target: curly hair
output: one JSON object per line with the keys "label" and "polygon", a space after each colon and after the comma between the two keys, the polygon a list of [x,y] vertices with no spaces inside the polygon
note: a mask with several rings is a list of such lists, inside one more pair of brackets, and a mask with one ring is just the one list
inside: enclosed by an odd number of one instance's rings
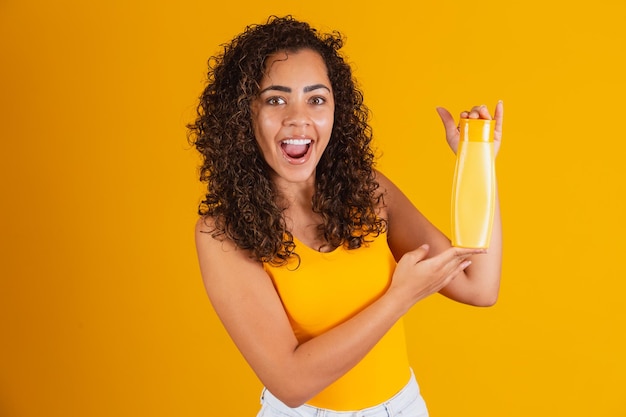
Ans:
{"label": "curly hair", "polygon": [[313,211],[320,215],[319,236],[333,248],[343,245],[350,249],[361,247],[370,235],[375,236],[386,230],[386,223],[375,212],[382,199],[374,170],[374,154],[371,148],[372,130],[368,123],[369,111],[353,78],[351,69],[338,51],[344,44],[340,32],[320,33],[309,25],[290,16],[282,17],[271,16],[265,24],[251,25],[229,43],[222,45],[224,51],[209,59],[207,84],[200,98],[195,122],[189,124],[189,140],[202,156],[203,162],[200,169],[200,180],[207,183],[207,193],[198,210],[200,215],[214,218],[213,237],[224,235],[242,249],[248,250],[256,260],[277,265],[284,265],[290,256],[296,256],[293,235],[287,229],[282,207],[277,203],[278,195],[270,176],[270,168],[264,159],[254,135],[252,125],[251,102],[257,97],[267,58],[278,52],[296,52],[307,48],[319,53],[325,62],[334,95],[335,106],[334,123],[329,143],[316,168],[316,187],[312,202]]}

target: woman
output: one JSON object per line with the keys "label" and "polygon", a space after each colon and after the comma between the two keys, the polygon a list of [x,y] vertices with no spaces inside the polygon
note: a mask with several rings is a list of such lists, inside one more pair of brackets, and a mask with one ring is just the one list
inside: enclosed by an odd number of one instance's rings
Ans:
{"label": "woman", "polygon": [[[290,17],[272,18],[266,24],[250,26],[210,61],[208,83],[202,95],[196,122],[190,126],[190,138],[203,157],[201,180],[208,182],[208,192],[200,208],[201,218],[196,227],[196,242],[203,279],[209,298],[230,336],[264,385],[260,416],[288,416],[345,415],[392,416],[427,416],[427,411],[406,355],[402,316],[416,303],[437,291],[452,299],[472,305],[492,305],[497,299],[500,277],[501,237],[498,207],[489,251],[451,247],[450,241],[427,220],[390,180],[374,169],[368,113],[350,70],[338,52],[343,43],[339,33],[323,34]],[[455,152],[460,135],[451,114],[439,108],[449,144]],[[492,118],[484,105],[460,114],[465,118]],[[497,148],[501,137],[503,106],[499,102],[495,110]]]}

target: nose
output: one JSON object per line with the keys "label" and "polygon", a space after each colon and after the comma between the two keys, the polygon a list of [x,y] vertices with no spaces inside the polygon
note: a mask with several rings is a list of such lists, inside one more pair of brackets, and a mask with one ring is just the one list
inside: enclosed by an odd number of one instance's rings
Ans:
{"label": "nose", "polygon": [[283,123],[287,126],[305,126],[310,124],[310,120],[308,112],[305,104],[293,103],[288,106]]}

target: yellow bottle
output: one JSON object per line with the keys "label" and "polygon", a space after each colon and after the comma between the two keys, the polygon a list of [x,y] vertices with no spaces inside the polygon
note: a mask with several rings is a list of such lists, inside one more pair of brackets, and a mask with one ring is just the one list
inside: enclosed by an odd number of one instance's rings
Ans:
{"label": "yellow bottle", "polygon": [[471,119],[460,119],[460,140],[458,148],[453,184],[451,213],[452,217],[452,246],[472,248],[489,248],[494,212],[496,187],[495,168],[495,158],[493,138],[495,120]]}

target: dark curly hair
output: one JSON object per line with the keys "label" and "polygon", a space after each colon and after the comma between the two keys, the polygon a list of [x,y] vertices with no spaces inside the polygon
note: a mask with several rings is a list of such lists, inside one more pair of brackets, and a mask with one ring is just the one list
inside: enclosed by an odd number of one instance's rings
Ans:
{"label": "dark curly hair", "polygon": [[199,214],[211,216],[214,220],[213,237],[225,235],[240,248],[248,250],[256,260],[277,265],[285,264],[289,256],[296,255],[293,236],[287,229],[283,213],[284,207],[279,207],[277,192],[270,178],[270,169],[259,148],[252,129],[251,102],[257,97],[267,58],[279,51],[292,52],[310,48],[320,54],[325,62],[334,95],[335,106],[334,123],[329,143],[316,168],[316,188],[312,202],[313,211],[321,215],[323,223],[318,226],[320,235],[333,248],[343,245],[353,250],[366,242],[368,235],[378,235],[386,229],[386,222],[376,215],[376,208],[382,201],[374,171],[374,154],[370,146],[372,131],[368,123],[369,111],[363,102],[363,95],[354,82],[351,69],[339,52],[344,40],[339,32],[320,33],[309,25],[290,16],[282,17],[271,16],[265,24],[249,26],[229,43],[224,45],[222,53],[210,58],[207,84],[200,98],[195,122],[188,125],[190,141],[202,155],[203,163],[200,169],[200,180],[207,183],[207,193],[199,208]]}

